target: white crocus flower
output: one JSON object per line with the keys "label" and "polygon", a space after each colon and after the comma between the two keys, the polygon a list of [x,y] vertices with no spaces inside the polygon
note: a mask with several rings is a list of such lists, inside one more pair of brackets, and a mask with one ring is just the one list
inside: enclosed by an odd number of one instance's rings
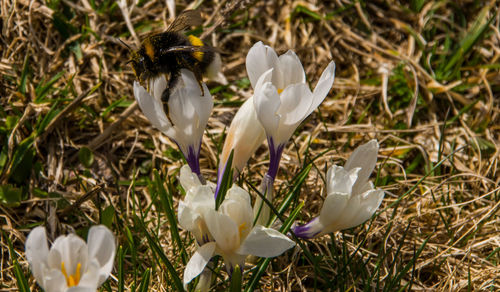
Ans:
{"label": "white crocus flower", "polygon": [[299,124],[319,106],[329,92],[334,81],[335,63],[331,61],[322,74],[313,92],[306,82],[306,76],[302,65],[296,54],[290,50],[286,53],[278,57],[273,49],[258,42],[249,51],[246,62],[248,74],[252,85],[255,89],[254,102],[257,115],[266,132],[268,139],[272,140],[275,147],[286,144],[289,139]]}
{"label": "white crocus flower", "polygon": [[[261,185],[261,193],[265,195],[267,200],[271,203],[273,198],[272,189],[275,178],[277,174],[282,153],[286,144],[298,125],[318,107],[327,95],[334,81],[335,63],[331,61],[322,74],[313,92],[306,82],[306,76],[302,65],[296,54],[290,50],[286,53],[278,57],[275,51],[270,47],[258,42],[250,50],[246,59],[247,70],[251,83],[255,90],[254,97],[254,105],[258,118],[265,130],[268,142],[270,154],[270,165]],[[263,203],[260,197],[257,197],[254,207],[254,213],[259,215],[257,223],[267,224],[270,214],[269,206]]]}
{"label": "white crocus flower", "polygon": [[167,85],[167,82],[164,76],[149,81],[149,86],[151,94],[137,82],[134,82],[134,94],[137,101],[144,114],[153,125],[174,141],[179,147],[191,168],[196,174],[200,175],[199,162],[199,155],[202,137],[213,107],[213,99],[206,85],[202,83],[204,94],[202,95],[199,85],[194,75],[191,71],[185,69],[181,69],[181,74],[179,78],[178,83],[171,92],[168,102],[168,117],[165,112],[161,97],[163,92]]}
{"label": "white crocus flower", "polygon": [[260,225],[253,226],[253,214],[249,195],[246,191],[239,187],[233,186],[228,192],[218,211],[211,209],[206,210],[203,216],[213,240],[199,247],[186,266],[184,274],[184,283],[185,285],[201,273],[207,264],[214,255],[221,255],[225,261],[227,273],[231,273],[237,264],[243,270],[246,257],[250,255],[261,257],[276,257],[296,244],[287,237],[274,229],[264,227]]}
{"label": "white crocus flower", "polygon": [[181,184],[186,191],[186,196],[183,200],[179,202],[178,211],[178,221],[180,226],[184,229],[192,232],[199,246],[205,244],[213,239],[208,230],[203,214],[208,210],[215,210],[215,200],[212,188],[208,185],[202,185],[195,174],[191,172],[190,167],[186,165],[181,168],[180,178]]}
{"label": "white crocus flower", "polygon": [[369,176],[375,168],[379,146],[377,140],[372,140],[367,143],[358,147],[351,155],[343,167],[334,165],[327,171],[327,196],[325,200],[319,216],[303,226],[297,226],[292,229],[297,237],[309,238],[337,231],[354,227],[368,220],[374,213],[380,205],[384,196],[384,191],[379,189],[374,189],[373,183],[369,181]]}
{"label": "white crocus flower", "polygon": [[109,229],[102,225],[90,227],[87,240],[88,244],[75,234],[64,235],[57,238],[54,242],[49,251],[45,228],[43,227],[38,227],[32,230],[27,238],[25,247],[26,251],[26,257],[30,265],[33,274],[39,285],[47,292],[60,292],[65,291],[69,292],[84,291],[95,292],[99,286],[103,284],[110,274],[112,269],[116,250],[115,238]]}

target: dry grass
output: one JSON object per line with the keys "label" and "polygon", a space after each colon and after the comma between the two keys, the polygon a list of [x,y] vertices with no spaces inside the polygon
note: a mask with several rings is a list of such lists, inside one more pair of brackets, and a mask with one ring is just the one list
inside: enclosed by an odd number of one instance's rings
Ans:
{"label": "dry grass", "polygon": [[[216,103],[202,147],[202,170],[211,181],[215,180],[218,152],[221,147],[224,129],[243,100],[253,94],[246,79],[245,56],[251,46],[260,39],[281,53],[292,48],[300,57],[313,86],[330,59],[337,63],[336,79],[332,90],[319,109],[299,128],[285,152],[276,184],[279,200],[289,188],[292,178],[314,157],[320,153],[296,201],[307,202],[299,218],[306,221],[317,214],[322,203],[325,169],[333,163],[342,164],[356,146],[375,137],[381,145],[376,181],[387,192],[380,211],[374,219],[355,229],[305,242],[308,251],[321,256],[311,263],[300,248],[274,260],[260,281],[262,290],[362,290],[424,290],[447,291],[500,289],[500,219],[499,215],[500,89],[500,17],[496,1],[484,2],[485,10],[474,1],[428,1],[419,9],[400,1],[278,1],[267,4],[263,1],[216,1],[203,1],[199,8],[207,22],[220,21],[218,15],[228,15],[224,22],[207,39],[223,52],[223,70],[230,83],[215,94]],[[0,220],[2,228],[0,263],[0,291],[18,290],[12,260],[17,257],[25,275],[29,275],[23,251],[26,235],[33,226],[45,222],[52,238],[73,229],[84,235],[89,225],[102,222],[104,209],[111,213],[112,229],[125,249],[124,288],[135,287],[147,267],[153,266],[149,291],[164,291],[172,289],[164,266],[156,260],[134,219],[137,214],[155,234],[169,258],[175,262],[169,228],[158,198],[149,188],[156,168],[174,195],[174,204],[180,198],[175,178],[182,163],[174,144],[152,127],[133,102],[131,69],[125,64],[129,52],[114,39],[119,38],[132,45],[152,31],[161,31],[170,20],[164,1],[130,4],[122,11],[114,1],[1,1],[0,119],[0,185],[20,189],[21,199],[6,204],[0,200]],[[242,181],[258,183],[267,168],[267,150],[263,146],[252,159]],[[473,33],[474,21],[486,28],[469,49],[461,42]],[[82,147],[91,148],[95,161],[87,168],[77,154]],[[124,20],[126,9],[137,36],[132,35]],[[108,282],[114,291],[118,286],[116,277]],[[459,46],[466,52],[453,61]],[[37,289],[34,279],[30,276],[31,289]],[[177,12],[189,7],[178,3]],[[8,241],[12,243],[14,255],[9,252]],[[219,281],[219,290],[226,285]]]}

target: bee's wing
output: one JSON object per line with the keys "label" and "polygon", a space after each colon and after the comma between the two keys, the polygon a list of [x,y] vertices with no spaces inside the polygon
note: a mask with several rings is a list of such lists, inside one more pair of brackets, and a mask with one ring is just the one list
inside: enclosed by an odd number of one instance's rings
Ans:
{"label": "bee's wing", "polygon": [[206,46],[193,46],[187,45],[185,46],[175,46],[167,48],[162,48],[160,52],[162,54],[174,52],[213,52],[220,53],[218,49],[212,47]]}
{"label": "bee's wing", "polygon": [[182,31],[192,26],[198,26],[202,24],[203,20],[199,11],[197,10],[186,10],[179,14],[178,17],[168,26],[167,31],[177,32],[178,31]]}

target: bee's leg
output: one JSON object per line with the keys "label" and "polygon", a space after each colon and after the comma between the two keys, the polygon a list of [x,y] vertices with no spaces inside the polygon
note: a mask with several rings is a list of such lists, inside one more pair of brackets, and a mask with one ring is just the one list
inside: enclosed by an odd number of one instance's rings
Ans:
{"label": "bee's leg", "polygon": [[[169,81],[169,85],[163,90],[162,94],[161,99],[163,106],[164,111],[167,118],[171,124],[173,124],[169,116],[169,110],[168,103],[170,95],[170,84],[173,79],[172,77]],[[167,76],[164,77],[167,78]]]}
{"label": "bee's leg", "polygon": [[204,96],[204,88],[202,83],[203,77],[201,72],[198,68],[194,68],[193,72],[200,88],[201,92],[201,96]]}

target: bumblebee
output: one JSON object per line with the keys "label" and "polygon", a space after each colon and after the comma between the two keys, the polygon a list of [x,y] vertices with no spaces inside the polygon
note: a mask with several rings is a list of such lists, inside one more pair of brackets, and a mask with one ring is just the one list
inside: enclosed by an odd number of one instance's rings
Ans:
{"label": "bumblebee", "polygon": [[182,32],[192,26],[198,26],[202,24],[202,19],[198,10],[186,10],[180,14],[170,25],[165,32],[151,35],[144,39],[139,49],[135,51],[131,51],[130,63],[136,76],[140,83],[146,83],[146,88],[149,88],[149,81],[158,77],[164,74],[167,81],[167,87],[163,92],[161,98],[168,116],[167,103],[170,95],[170,91],[175,87],[180,75],[180,69],[185,68],[193,72],[203,95],[204,91],[202,84],[203,75],[207,75],[216,74],[216,62],[220,67],[220,58],[214,48],[205,45],[202,40],[193,35],[185,36]]}

